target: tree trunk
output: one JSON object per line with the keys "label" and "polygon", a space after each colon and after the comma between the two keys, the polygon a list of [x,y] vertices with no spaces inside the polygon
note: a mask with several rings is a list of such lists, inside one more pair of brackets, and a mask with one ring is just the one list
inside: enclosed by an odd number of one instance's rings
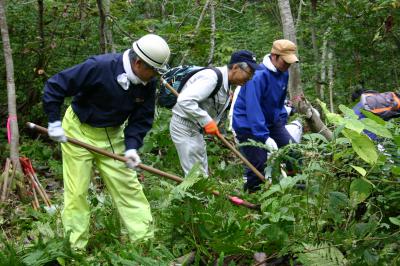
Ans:
{"label": "tree trunk", "polygon": [[99,31],[100,49],[100,53],[105,53],[106,51],[106,46],[105,35],[106,37],[105,30],[105,17],[102,0],[97,0],[97,4],[99,12]]}
{"label": "tree trunk", "polygon": [[200,16],[197,22],[197,24],[195,28],[195,30],[191,39],[190,44],[189,42],[189,47],[185,52],[181,60],[180,65],[183,65],[189,53],[191,45],[194,40],[196,36],[202,21],[205,15],[205,14],[210,2],[210,0],[207,0],[206,3],[205,3]]}
{"label": "tree trunk", "polygon": [[[298,111],[306,116],[307,120],[306,120],[312,130],[319,133],[323,135],[328,139],[332,139],[332,132],[326,127],[309,102],[305,99],[302,87],[301,88],[300,68],[299,64],[293,64],[289,70],[289,93]],[[289,0],[278,0],[278,4],[280,12],[282,23],[283,28],[284,38],[290,40],[296,44],[296,34],[292,15]]]}
{"label": "tree trunk", "polygon": [[107,54],[110,50],[113,53],[117,52],[116,51],[115,44],[114,46],[113,39],[112,30],[111,25],[112,19],[111,21],[110,6],[111,5],[110,0],[104,0],[105,16],[105,32],[106,52]]}
{"label": "tree trunk", "polygon": [[328,84],[330,99],[330,111],[333,112],[334,112],[333,93],[334,77],[333,62],[333,52],[331,48],[329,48],[328,55],[328,64],[329,62],[328,69],[328,79],[329,83]]}
{"label": "tree trunk", "polygon": [[[297,18],[295,24],[295,31],[296,33],[299,28],[301,23],[301,19],[302,11],[304,3],[303,0],[300,0],[298,9]],[[303,47],[304,47],[304,43],[302,39],[300,38],[299,37],[297,41],[298,43],[298,48]],[[298,55],[301,51],[298,50]]]}
{"label": "tree trunk", "polygon": [[[313,51],[315,65],[317,66],[320,62],[320,60],[317,42],[317,37],[316,31],[317,33],[315,22],[313,21],[311,25],[311,35]],[[317,0],[311,0],[311,16],[313,20],[317,15]],[[315,92],[317,96],[319,93],[319,89],[320,85],[319,81],[319,77],[318,72],[316,67],[315,70],[315,74],[314,78],[315,82]]]}
{"label": "tree trunk", "polygon": [[209,57],[207,63],[207,65],[212,65],[214,56],[215,48],[215,34],[216,30],[215,11],[215,4],[214,0],[210,0],[210,17],[211,25],[210,44],[210,52]]}
{"label": "tree trunk", "polygon": [[[297,46],[296,34],[292,15],[289,0],[279,0],[278,2],[282,23],[284,38],[293,41]],[[289,70],[289,91],[291,98],[303,95],[303,91],[301,86],[300,73],[300,68],[299,64],[293,64]]]}
{"label": "tree trunk", "polygon": [[326,100],[325,99],[325,85],[327,84],[326,77],[327,76],[326,72],[328,48],[328,44],[327,37],[329,33],[330,29],[328,28],[324,35],[323,40],[322,52],[321,67],[320,77],[319,92],[319,96],[322,101]]}
{"label": "tree trunk", "polygon": [[166,20],[167,16],[166,6],[168,2],[168,0],[162,0],[161,7],[161,12],[163,21],[164,20]]}
{"label": "tree trunk", "polygon": [[[5,0],[0,0],[0,24],[2,39],[6,70],[7,96],[8,94],[8,113],[9,115],[7,124],[9,125],[8,130],[12,131],[11,132],[9,141],[10,143],[10,157],[14,167],[16,167],[17,172],[21,173],[21,166],[19,160],[19,133],[17,117],[16,108],[16,96],[15,92],[14,71],[13,61],[12,56],[12,52],[10,44],[8,29],[6,18],[5,7]],[[25,188],[23,184],[20,180],[17,180],[17,187],[19,196],[22,201],[26,198],[26,192]],[[17,176],[23,176],[22,174],[18,174]]]}

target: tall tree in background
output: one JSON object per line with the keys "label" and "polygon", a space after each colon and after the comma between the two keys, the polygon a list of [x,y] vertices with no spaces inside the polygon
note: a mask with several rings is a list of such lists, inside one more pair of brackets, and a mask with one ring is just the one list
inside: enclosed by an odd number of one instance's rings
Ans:
{"label": "tall tree in background", "polygon": [[[328,139],[332,139],[332,133],[325,125],[312,107],[310,103],[305,99],[303,90],[301,84],[300,68],[299,64],[293,64],[289,70],[289,93],[295,104],[300,113],[305,114],[307,118],[307,122],[312,130],[320,133]],[[283,29],[284,38],[292,41],[297,45],[295,28],[289,0],[278,0],[278,2],[281,18]]]}
{"label": "tall tree in background", "polygon": [[[207,0],[204,5],[202,11],[198,20],[193,34],[192,41],[194,40],[198,32],[202,21],[208,8],[209,4],[211,0]],[[193,43],[190,43],[189,46],[189,48],[185,51],[181,60],[180,65],[183,65],[190,51],[191,45]]]}
{"label": "tall tree in background", "polygon": [[[4,55],[6,67],[6,76],[8,103],[8,123],[7,123],[9,132],[10,152],[10,157],[14,167],[15,167],[18,172],[21,172],[21,166],[19,160],[19,133],[17,117],[16,104],[15,84],[14,79],[14,69],[12,56],[12,52],[10,44],[7,22],[6,20],[5,5],[4,0],[0,0],[0,24],[2,39]],[[25,196],[25,190],[23,185],[19,182],[17,182],[18,190],[19,195],[22,200]],[[21,174],[16,176],[22,176]]]}
{"label": "tall tree in background", "polygon": [[106,49],[106,53],[110,52],[115,53],[116,51],[116,49],[113,40],[112,29],[111,25],[112,25],[111,13],[110,8],[110,4],[111,6],[110,0],[104,0],[105,21],[105,31]]}
{"label": "tall tree in background", "polygon": [[99,12],[99,33],[100,47],[100,51],[101,53],[105,53],[106,51],[106,42],[105,23],[106,19],[104,11],[103,4],[102,0],[97,0],[97,4]]}
{"label": "tall tree in background", "polygon": [[215,1],[213,0],[211,0],[210,5],[210,25],[211,29],[210,40],[210,52],[209,57],[207,63],[207,65],[212,65],[214,57],[215,49],[215,41],[216,29],[215,10]]}

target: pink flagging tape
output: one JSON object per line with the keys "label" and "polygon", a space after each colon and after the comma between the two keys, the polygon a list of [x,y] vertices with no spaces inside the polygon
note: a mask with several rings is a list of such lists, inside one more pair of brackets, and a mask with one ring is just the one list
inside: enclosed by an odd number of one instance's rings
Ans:
{"label": "pink flagging tape", "polygon": [[244,200],[241,199],[237,197],[233,196],[234,197],[230,197],[231,202],[235,204],[235,205],[239,205],[243,204]]}
{"label": "pink flagging tape", "polygon": [[8,142],[10,145],[11,141],[11,121],[15,120],[15,121],[17,120],[17,116],[15,115],[9,115],[9,116],[7,120],[7,134]]}

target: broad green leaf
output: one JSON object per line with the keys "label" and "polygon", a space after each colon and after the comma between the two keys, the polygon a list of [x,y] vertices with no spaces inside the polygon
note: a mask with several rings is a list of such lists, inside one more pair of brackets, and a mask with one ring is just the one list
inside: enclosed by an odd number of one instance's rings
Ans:
{"label": "broad green leaf", "polygon": [[331,113],[327,113],[326,116],[329,122],[335,125],[339,125],[344,123],[344,118],[339,115],[340,114]]}
{"label": "broad green leaf", "polygon": [[377,265],[377,263],[379,260],[379,256],[376,255],[372,253],[367,249],[365,250],[364,251],[364,259],[367,263],[369,265]]}
{"label": "broad green leaf", "polygon": [[366,174],[367,173],[365,169],[364,168],[352,165],[350,166],[353,168],[358,172],[364,177]]}
{"label": "broad green leaf", "polygon": [[355,114],[353,110],[344,105],[340,104],[339,107],[339,108],[342,112],[346,118],[348,118],[358,120],[358,116]]}
{"label": "broad green leaf", "polygon": [[387,138],[393,138],[392,134],[390,132],[385,126],[380,124],[375,121],[368,118],[366,118],[361,120],[362,124],[364,124],[366,130],[367,130],[377,135]]}
{"label": "broad green leaf", "polygon": [[377,162],[378,156],[375,145],[374,144],[372,140],[367,137],[367,136],[348,129],[344,129],[342,132],[351,142],[352,146],[354,150],[361,158],[362,159],[368,163],[373,164]]}
{"label": "broad green leaf", "polygon": [[357,133],[361,133],[364,129],[365,127],[363,123],[359,120],[355,119],[344,119],[344,123],[346,128],[352,130],[356,131]]}
{"label": "broad green leaf", "polygon": [[332,113],[329,111],[326,105],[326,103],[319,101],[318,101],[326,117],[329,122],[335,125],[343,124],[344,119],[343,118],[343,117],[338,114]]}
{"label": "broad green leaf", "polygon": [[348,198],[344,193],[336,191],[334,191],[329,193],[329,197],[330,205],[335,208],[347,207],[348,205]]}
{"label": "broad green leaf", "polygon": [[399,176],[400,174],[400,167],[398,166],[394,166],[393,168],[392,166],[391,172],[395,175]]}
{"label": "broad green leaf", "polygon": [[370,183],[363,179],[357,179],[353,180],[350,186],[350,196],[353,202],[358,204],[366,200],[370,194],[372,189],[372,185]]}
{"label": "broad green leaf", "polygon": [[356,223],[352,228],[355,235],[360,238],[363,237],[375,229],[374,225],[370,223]]}
{"label": "broad green leaf", "polygon": [[389,217],[390,222],[398,226],[400,226],[400,219],[395,217]]}
{"label": "broad green leaf", "polygon": [[365,115],[366,117],[367,118],[368,118],[378,123],[378,124],[385,125],[386,122],[381,118],[378,116],[368,111],[361,109],[361,113]]}

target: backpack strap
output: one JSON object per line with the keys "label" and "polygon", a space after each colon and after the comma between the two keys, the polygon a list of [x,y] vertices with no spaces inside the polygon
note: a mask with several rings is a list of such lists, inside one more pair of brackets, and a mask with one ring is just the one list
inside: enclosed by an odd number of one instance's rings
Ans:
{"label": "backpack strap", "polygon": [[213,98],[218,92],[222,85],[223,79],[222,72],[218,69],[214,67],[209,67],[209,69],[212,69],[217,75],[217,82],[216,86],[210,95],[209,98]]}
{"label": "backpack strap", "polygon": [[216,86],[208,98],[213,98],[217,93],[221,87],[222,85],[223,79],[222,72],[218,69],[214,67],[205,67],[193,71],[189,73],[182,79],[180,84],[178,88],[177,87],[177,92],[180,92],[186,83],[192,76],[201,71],[207,69],[212,69],[217,75],[217,82]]}

